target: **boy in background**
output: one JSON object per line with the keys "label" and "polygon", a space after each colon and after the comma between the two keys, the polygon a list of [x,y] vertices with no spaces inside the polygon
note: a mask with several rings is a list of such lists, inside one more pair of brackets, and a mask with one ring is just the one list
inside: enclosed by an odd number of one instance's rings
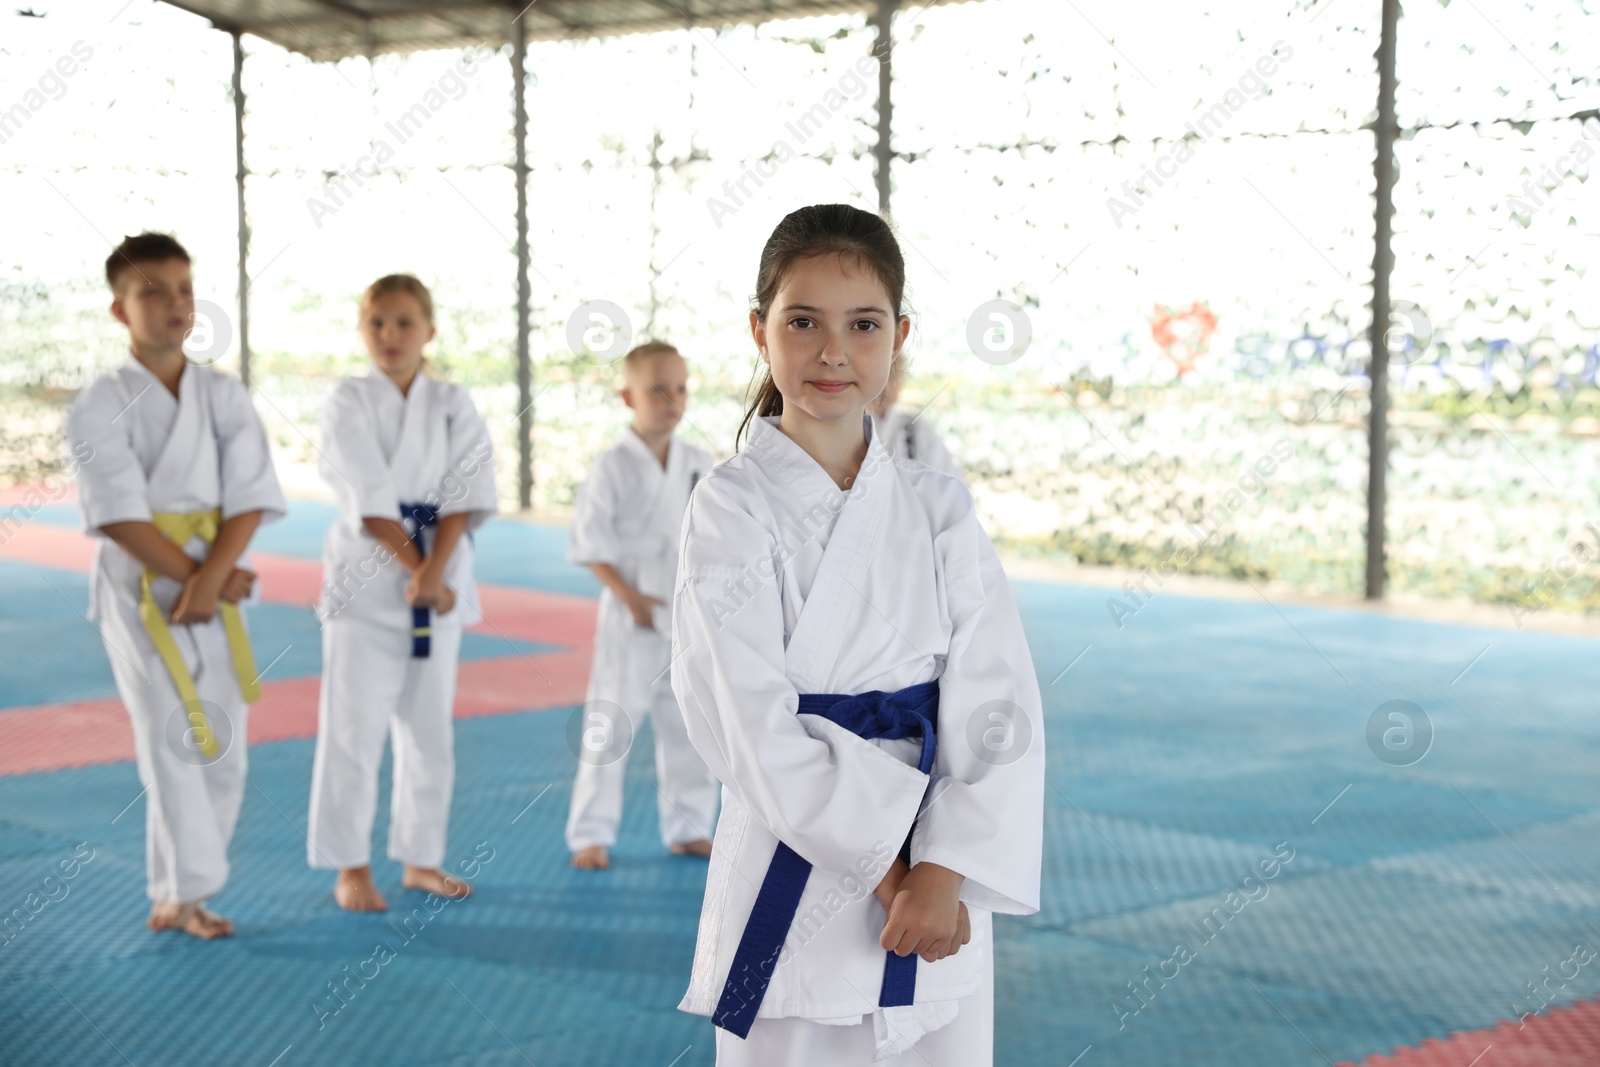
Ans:
{"label": "boy in background", "polygon": [[232,934],[233,924],[203,906],[227,882],[228,852],[247,777],[246,726],[248,703],[260,697],[259,678],[239,604],[252,592],[255,575],[244,563],[245,551],[259,524],[284,517],[285,507],[261,421],[239,379],[187,361],[182,346],[195,321],[190,256],[173,237],[147,232],[124,240],[107,259],[106,276],[114,297],[110,311],[129,331],[128,359],[87,387],[72,405],[67,423],[86,531],[97,540],[90,582],[90,618],[98,620],[119,692],[132,721],[139,777],[145,792],[149,929],[176,929],[206,940]]}
{"label": "boy in background", "polygon": [[623,399],[635,418],[617,443],[596,458],[579,492],[570,537],[568,561],[588,565],[604,585],[599,607],[593,664],[583,712],[582,746],[565,835],[574,868],[606,869],[621,817],[626,758],[636,726],[648,714],[654,728],[660,830],[663,843],[674,853],[708,857],[718,786],[690,743],[668,677],[671,654],[671,607],[682,522],[693,486],[713,465],[707,453],[673,436],[689,400],[687,363],[673,346],[653,341],[633,348],[624,359]]}

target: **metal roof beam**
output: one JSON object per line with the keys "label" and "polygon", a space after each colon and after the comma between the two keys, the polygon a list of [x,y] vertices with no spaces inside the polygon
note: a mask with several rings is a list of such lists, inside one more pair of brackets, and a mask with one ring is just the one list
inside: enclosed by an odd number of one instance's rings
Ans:
{"label": "metal roof beam", "polygon": [[[505,16],[508,10],[518,17],[527,41],[595,38],[692,28],[705,29],[835,13],[873,11],[877,0],[617,0],[537,0],[415,0],[393,7],[394,0],[306,0],[315,7],[296,17],[283,14],[274,2],[242,4],[241,0],[164,0],[175,7],[205,19],[223,31],[253,34],[321,62],[368,54],[400,54],[428,49],[464,47],[476,41],[499,46],[509,40]],[[923,0],[928,7],[952,0]],[[381,10],[367,8],[373,2],[385,4]]]}
{"label": "metal roof beam", "polygon": [[[328,8],[331,13],[291,19],[285,16],[260,18],[250,17],[237,20],[233,23],[248,32],[257,32],[264,29],[278,29],[338,27],[354,26],[369,23],[380,23],[427,17],[440,17],[446,13],[482,13],[486,15],[500,15],[507,9],[505,4],[492,1],[439,4],[364,14],[351,6],[331,4],[324,0],[313,1]],[[213,17],[203,10],[197,9],[191,2],[173,4],[207,18]],[[162,0],[170,4],[174,0]]]}

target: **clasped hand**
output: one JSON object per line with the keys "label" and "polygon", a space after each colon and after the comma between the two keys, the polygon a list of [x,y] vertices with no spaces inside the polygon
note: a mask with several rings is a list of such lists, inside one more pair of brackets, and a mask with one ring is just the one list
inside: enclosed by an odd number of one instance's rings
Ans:
{"label": "clasped hand", "polygon": [[644,594],[635,589],[631,596],[623,599],[630,612],[636,625],[643,627],[653,627],[654,623],[653,616],[653,608],[664,603],[661,599]]}
{"label": "clasped hand", "polygon": [[909,868],[898,856],[874,892],[887,911],[887,920],[880,938],[881,947],[902,956],[916,954],[929,964],[954,954],[972,938],[967,906],[957,898],[965,877],[956,872],[936,864],[924,862]]}
{"label": "clasped hand", "polygon": [[175,624],[188,624],[209,622],[216,614],[219,600],[229,603],[237,603],[248,597],[253,590],[256,574],[247,569],[232,566],[227,571],[200,563],[186,578],[169,614],[169,621]]}
{"label": "clasped hand", "polygon": [[432,608],[442,614],[448,614],[455,606],[456,598],[453,589],[443,581],[442,575],[427,561],[411,577],[406,590],[406,600],[414,607]]}

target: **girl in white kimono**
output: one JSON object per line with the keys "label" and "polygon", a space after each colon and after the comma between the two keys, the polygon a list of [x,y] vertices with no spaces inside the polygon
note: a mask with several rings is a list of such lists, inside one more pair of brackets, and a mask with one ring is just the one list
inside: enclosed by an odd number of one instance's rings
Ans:
{"label": "girl in white kimono", "polygon": [[468,883],[442,872],[454,775],[452,712],[462,631],[482,618],[474,582],[471,532],[498,509],[489,432],[466,390],[426,375],[422,348],[435,336],[431,295],[410,275],[389,275],[370,286],[361,302],[361,329],[373,366],[366,375],[341,381],[323,412],[320,469],[336,494],[341,514],[324,539],[321,614],[324,661],[309,813],[308,856],[312,868],[336,869],[335,898],[348,911],[382,911],[387,903],[372,880],[369,855],[385,735],[394,750],[388,855],[403,864],[402,886],[456,898],[470,894]]}
{"label": "girl in white kimono", "polygon": [[845,205],[801,208],[781,221],[762,252],[751,330],[768,373],[747,419],[749,443],[700,482],[685,517],[673,619],[673,683],[692,741],[724,788],[689,989],[680,1008],[714,1017],[719,1065],[892,1064],[977,1067],[993,1062],[992,913],[1032,914],[1039,904],[1045,746],[1038,684],[1008,582],[962,482],[931,467],[890,458],[864,410],[881,392],[910,328],[902,309],[904,266],[897,244],[881,218]]}
{"label": "girl in white kimono", "polygon": [[882,394],[868,409],[873,418],[874,432],[890,456],[917,461],[958,477],[962,474],[961,468],[925,412],[907,409],[897,406],[904,378],[904,361],[898,358],[893,361],[889,379]]}
{"label": "girl in white kimono", "polygon": [[233,933],[232,923],[203,906],[229,878],[228,850],[245,788],[247,704],[260,697],[259,677],[240,608],[255,584],[244,552],[259,523],[280,519],[286,511],[260,420],[240,380],[186,360],[183,345],[195,322],[189,256],[170,236],[145,233],[125,240],[106,261],[115,317],[130,329],[130,352],[124,364],[86,387],[70,410],[66,427],[86,531],[97,539],[91,577],[89,618],[98,622],[121,699],[130,714],[146,816],[147,887],[151,930],[179,929],[205,940]]}
{"label": "girl in white kimono", "polygon": [[575,868],[607,868],[620,823],[627,756],[638,728],[648,716],[654,733],[658,818],[662,842],[672,853],[709,856],[717,793],[715,781],[689,741],[670,684],[670,599],[676,575],[679,530],[691,491],[712,465],[708,454],[674,436],[688,403],[688,367],[671,345],[655,342],[637,346],[624,357],[622,398],[635,416],[619,442],[596,458],[579,492],[569,539],[568,561],[588,565],[604,585],[598,613],[594,655],[585,703],[578,760],[565,837]]}

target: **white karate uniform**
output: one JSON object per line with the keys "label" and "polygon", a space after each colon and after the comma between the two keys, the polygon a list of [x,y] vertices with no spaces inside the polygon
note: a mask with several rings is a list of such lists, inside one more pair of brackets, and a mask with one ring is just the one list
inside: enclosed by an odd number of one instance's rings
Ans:
{"label": "white karate uniform", "polygon": [[614,845],[621,817],[628,746],[647,716],[654,732],[658,817],[662,842],[668,846],[710,837],[713,831],[718,786],[686,735],[668,675],[671,652],[671,603],[678,562],[678,535],[693,485],[711,469],[711,457],[702,450],[675,437],[669,444],[666,468],[631,427],[618,442],[597,457],[579,491],[569,538],[569,563],[610,563],[631,586],[662,601],[653,611],[654,627],[639,626],[628,607],[607,588],[600,595],[593,659],[584,708],[586,750],[578,762],[565,836],[569,850]]}
{"label": "white karate uniform", "polygon": [[[286,511],[262,424],[241,381],[198,364],[184,367],[176,397],[130,353],[125,364],[90,384],[74,402],[67,419],[68,447],[77,466],[79,501],[87,533],[97,538],[90,583],[89,619],[98,621],[120,696],[130,715],[146,809],[147,893],[153,901],[189,903],[205,900],[221,889],[230,873],[227,852],[242,800],[247,768],[247,710],[219,611],[210,622],[168,626],[222,751],[210,759],[195,749],[180,694],[140,615],[144,566],[99,531],[107,524],[152,520],[153,513],[221,509],[223,519],[258,510],[264,523],[282,518]],[[152,597],[166,618],[181,589],[181,583],[159,576],[151,582]],[[197,536],[182,548],[195,560],[205,559],[210,547]]]}
{"label": "white karate uniform", "polygon": [[[889,458],[864,415],[868,453],[849,492],[841,492],[818,464],[768,417],[753,420],[747,447],[701,480],[685,517],[674,617],[673,683],[692,741],[725,786],[689,987],[680,1009],[713,1015],[752,907],[780,839],[813,867],[747,1041],[719,1031],[719,1063],[843,1064],[904,1054],[899,1062],[970,1067],[991,1063],[992,912],[1031,915],[1039,906],[1045,744],[1038,682],[1007,579],[960,480],[920,464]],[[918,961],[913,1005],[878,1007],[886,956],[878,941],[887,915],[871,892],[912,827],[910,862],[937,862],[966,876],[959,898],[969,906],[972,941],[938,963]],[[889,692],[938,679],[937,751],[931,776],[917,770],[920,745],[914,738],[866,740],[820,715],[797,715],[799,694]],[[854,1029],[849,1037],[817,1031],[822,1024]],[[939,1041],[920,1039],[948,1026]]]}
{"label": "white karate uniform", "polygon": [[984,967],[978,991],[961,1001],[959,1013],[947,1025],[923,1035],[907,1050],[877,1058],[878,1037],[874,1026],[852,1021],[854,1025],[829,1025],[798,1017],[758,1019],[745,1040],[719,1028],[715,1030],[717,1067],[772,1067],[786,1064],[843,1066],[872,1063],[894,1067],[981,1067],[992,1062],[993,1036],[993,967]]}
{"label": "white karate uniform", "polygon": [[[444,575],[457,601],[450,613],[431,612],[430,655],[412,658],[412,609],[404,597],[410,575],[363,527],[364,517],[401,519],[401,504],[426,503],[443,516],[466,513],[470,532],[497,511],[492,448],[487,427],[465,389],[418,373],[406,395],[375,367],[367,375],[341,381],[322,413],[319,470],[335,491],[341,514],[324,539],[321,613],[324,661],[309,813],[308,858],[313,868],[346,869],[368,865],[385,733],[394,749],[388,857],[409,865],[434,869],[443,865],[454,776],[452,713],[462,630],[483,618],[473,574],[471,533],[456,542]],[[432,552],[437,526],[424,531],[424,544]]]}
{"label": "white karate uniform", "polygon": [[961,468],[927,415],[896,406],[891,408],[885,416],[873,416],[874,430],[890,457],[910,459],[959,477],[964,476]]}

